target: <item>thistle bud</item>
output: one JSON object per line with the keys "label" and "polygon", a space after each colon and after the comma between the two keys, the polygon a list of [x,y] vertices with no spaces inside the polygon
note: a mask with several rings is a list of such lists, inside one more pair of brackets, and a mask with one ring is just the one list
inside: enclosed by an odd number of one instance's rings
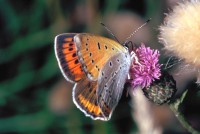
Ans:
{"label": "thistle bud", "polygon": [[146,97],[152,102],[159,105],[166,103],[169,103],[171,99],[174,95],[176,91],[176,83],[172,76],[167,73],[168,72],[163,72],[160,78],[160,79],[155,80],[150,86],[143,89],[143,91]]}

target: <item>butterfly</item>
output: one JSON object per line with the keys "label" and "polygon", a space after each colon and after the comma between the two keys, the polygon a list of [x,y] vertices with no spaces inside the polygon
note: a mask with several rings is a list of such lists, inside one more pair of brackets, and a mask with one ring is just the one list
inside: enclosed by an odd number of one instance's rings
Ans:
{"label": "butterfly", "polygon": [[[109,120],[122,95],[124,85],[129,75],[129,71],[131,64],[132,60],[138,61],[134,51],[130,51],[127,46],[126,48],[127,42],[122,45],[118,42],[114,40],[108,38],[93,34],[87,33],[63,33],[55,37],[55,54],[61,71],[66,80],[75,84],[72,91],[73,102],[85,115],[90,117],[95,120],[101,120],[105,121]],[[140,26],[137,30],[141,28]]]}

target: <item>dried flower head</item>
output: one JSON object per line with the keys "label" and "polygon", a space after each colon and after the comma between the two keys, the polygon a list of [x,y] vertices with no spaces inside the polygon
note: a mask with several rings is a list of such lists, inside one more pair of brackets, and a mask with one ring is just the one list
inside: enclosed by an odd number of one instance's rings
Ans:
{"label": "dried flower head", "polygon": [[132,62],[131,69],[130,67],[130,72],[131,82],[130,82],[133,88],[139,86],[142,88],[150,86],[150,85],[155,79],[159,79],[160,75],[161,75],[160,70],[161,65],[158,62],[159,55],[160,55],[158,50],[153,50],[149,48],[151,47],[144,47],[146,46],[142,43],[140,47],[137,48],[135,52],[138,59],[139,65],[134,59]]}
{"label": "dried flower head", "polygon": [[165,19],[164,23],[160,28],[160,36],[159,38],[160,42],[164,44],[166,50],[167,50],[173,53],[173,54],[181,59],[184,59],[186,63],[192,64],[197,67],[199,68],[200,66],[200,1],[198,0],[192,0],[190,1],[186,1],[175,6],[171,13],[169,13]]}

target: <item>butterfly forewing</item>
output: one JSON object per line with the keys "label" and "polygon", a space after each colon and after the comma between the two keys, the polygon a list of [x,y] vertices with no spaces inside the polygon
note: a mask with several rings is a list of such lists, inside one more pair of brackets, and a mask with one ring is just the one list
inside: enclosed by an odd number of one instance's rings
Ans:
{"label": "butterfly forewing", "polygon": [[89,34],[77,34],[74,39],[75,39],[77,49],[78,53],[79,60],[83,66],[83,69],[86,74],[90,80],[97,80],[98,78],[99,73],[102,68],[107,60],[114,55],[119,52],[124,53],[128,51],[121,45],[117,42],[113,40],[103,37],[97,35]]}
{"label": "butterfly forewing", "polygon": [[81,63],[79,62],[76,48],[76,44],[74,41],[74,36],[77,34],[71,33],[69,34],[61,34],[57,36],[56,35],[55,42],[55,50],[56,56],[59,64],[60,70],[61,68],[62,73],[67,80],[69,81],[76,82],[83,78],[85,74],[83,71],[81,67]]}
{"label": "butterfly forewing", "polygon": [[109,119],[111,115],[113,110],[114,110],[120,99],[123,91],[124,85],[126,81],[128,74],[131,62],[129,54],[123,53],[118,53],[108,59],[106,63],[103,67],[100,73],[98,80],[98,88],[97,93],[98,103],[104,116],[108,118]]}

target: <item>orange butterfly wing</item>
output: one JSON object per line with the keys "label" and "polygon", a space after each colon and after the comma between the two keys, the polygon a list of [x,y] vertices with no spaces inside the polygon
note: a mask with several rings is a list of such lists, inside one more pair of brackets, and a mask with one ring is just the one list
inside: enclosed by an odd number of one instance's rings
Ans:
{"label": "orange butterfly wing", "polygon": [[73,100],[76,105],[81,111],[85,113],[86,116],[90,116],[91,118],[96,120],[97,119],[106,120],[106,119],[103,114],[101,109],[98,104],[97,99],[97,94],[96,96],[97,88],[97,81],[93,82],[91,82],[86,78],[84,79],[83,79],[74,86],[73,91]]}
{"label": "orange butterfly wing", "polygon": [[76,47],[75,48],[74,36],[77,34],[73,34],[73,33],[71,34],[63,34],[56,36],[55,41],[55,50],[56,56],[59,64],[60,70],[61,68],[62,73],[67,80],[72,82],[76,82],[80,80],[85,74],[82,69],[81,64],[78,59]]}
{"label": "orange butterfly wing", "polygon": [[78,53],[79,60],[83,67],[83,69],[87,76],[90,80],[94,81],[98,79],[99,73],[102,68],[108,59],[117,53],[123,52],[121,53],[126,53],[127,51],[124,47],[117,42],[108,38],[92,34],[82,33],[83,34],[78,34],[74,37],[74,41],[75,40]]}

